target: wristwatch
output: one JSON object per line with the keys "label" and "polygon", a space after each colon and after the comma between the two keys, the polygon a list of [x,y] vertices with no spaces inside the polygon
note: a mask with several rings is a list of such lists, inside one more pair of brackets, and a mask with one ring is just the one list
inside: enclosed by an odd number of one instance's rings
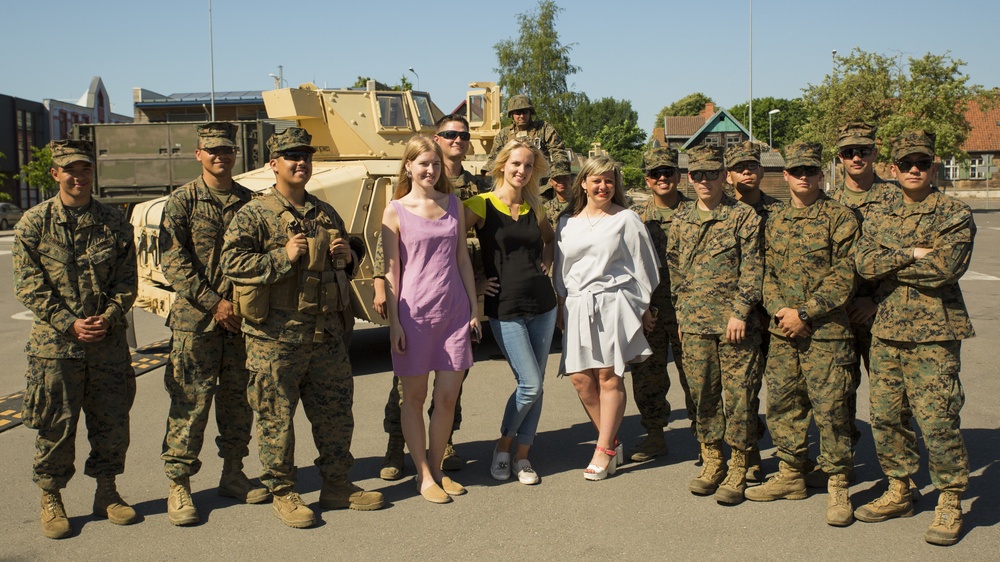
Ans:
{"label": "wristwatch", "polygon": [[807,323],[807,324],[811,322],[811,318],[803,308],[799,308],[797,312],[798,312],[798,316],[802,322]]}

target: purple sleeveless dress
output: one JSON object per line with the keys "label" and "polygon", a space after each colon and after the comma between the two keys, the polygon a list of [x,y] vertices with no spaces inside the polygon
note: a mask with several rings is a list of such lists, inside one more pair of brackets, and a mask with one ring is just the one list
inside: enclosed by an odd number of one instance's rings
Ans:
{"label": "purple sleeveless dress", "polygon": [[414,376],[437,370],[464,371],[473,365],[469,323],[471,316],[468,298],[463,284],[456,257],[459,224],[457,214],[461,208],[455,195],[450,195],[447,213],[437,220],[429,220],[413,214],[397,201],[391,201],[399,217],[400,231],[399,251],[400,269],[398,317],[405,337],[405,353],[392,353],[393,370],[397,376]]}

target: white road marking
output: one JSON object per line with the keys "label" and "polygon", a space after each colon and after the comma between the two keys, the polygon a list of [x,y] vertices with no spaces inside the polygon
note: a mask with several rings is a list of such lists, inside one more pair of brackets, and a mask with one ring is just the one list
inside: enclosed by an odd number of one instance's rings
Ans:
{"label": "white road marking", "polygon": [[970,270],[965,273],[961,280],[978,281],[1000,281],[1000,278],[993,276],[981,273],[975,272]]}
{"label": "white road marking", "polygon": [[0,256],[6,255],[10,255],[12,252],[8,250],[6,251],[0,251]]}
{"label": "white road marking", "polygon": [[23,312],[12,315],[11,319],[20,320],[24,320],[33,321],[35,317],[31,311],[23,311]]}

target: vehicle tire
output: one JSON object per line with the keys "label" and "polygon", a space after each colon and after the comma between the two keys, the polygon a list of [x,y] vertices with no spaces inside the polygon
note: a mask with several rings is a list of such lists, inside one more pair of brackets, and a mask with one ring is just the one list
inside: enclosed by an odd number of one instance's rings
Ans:
{"label": "vehicle tire", "polygon": [[6,231],[10,228],[6,219],[0,219],[0,230]]}

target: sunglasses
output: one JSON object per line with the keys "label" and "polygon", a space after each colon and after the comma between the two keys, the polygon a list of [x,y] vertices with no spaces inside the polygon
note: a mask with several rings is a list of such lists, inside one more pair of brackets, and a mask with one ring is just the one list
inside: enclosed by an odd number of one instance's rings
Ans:
{"label": "sunglasses", "polygon": [[279,157],[283,158],[289,161],[305,161],[307,162],[312,161],[313,155],[311,152],[301,151],[287,151],[279,153]]}
{"label": "sunglasses", "polygon": [[513,115],[531,114],[531,110],[527,109],[517,109],[519,110],[514,110],[510,112]]}
{"label": "sunglasses", "polygon": [[436,135],[442,138],[449,140],[461,139],[463,141],[469,141],[471,137],[470,132],[466,131],[463,132],[451,130],[444,130],[436,133]]}
{"label": "sunglasses", "polygon": [[760,167],[758,163],[754,162],[745,162],[733,165],[730,169],[735,172],[739,173],[752,172],[757,171]]}
{"label": "sunglasses", "polygon": [[929,170],[933,166],[934,162],[928,159],[921,159],[919,160],[898,160],[894,162],[898,170],[904,172],[910,171],[915,166],[919,171],[924,172]]}
{"label": "sunglasses", "polygon": [[646,172],[647,177],[651,178],[668,177],[672,177],[678,169],[674,167],[664,166],[662,167],[658,167],[650,170]]}
{"label": "sunglasses", "polygon": [[221,146],[223,147],[202,148],[201,150],[206,152],[214,156],[230,156],[234,155],[238,151],[232,147]]}
{"label": "sunglasses", "polygon": [[868,147],[856,147],[854,148],[847,148],[843,149],[839,152],[839,156],[844,159],[850,160],[856,157],[865,158],[872,154],[874,152],[874,148]]}
{"label": "sunglasses", "polygon": [[796,177],[809,177],[819,175],[821,172],[821,168],[816,166],[798,166],[787,169],[787,173],[791,176]]}
{"label": "sunglasses", "polygon": [[704,180],[713,181],[719,178],[721,172],[718,170],[713,171],[696,171],[688,172],[692,180],[696,181],[702,181]]}

